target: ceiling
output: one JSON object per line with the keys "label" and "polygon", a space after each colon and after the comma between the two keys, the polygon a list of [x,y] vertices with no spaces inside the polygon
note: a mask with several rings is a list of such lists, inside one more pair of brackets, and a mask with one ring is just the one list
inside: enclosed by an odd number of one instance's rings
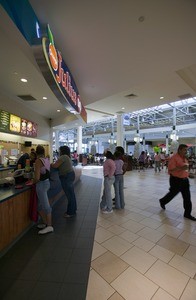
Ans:
{"label": "ceiling", "polygon": [[[60,51],[74,78],[80,94],[82,103],[86,107],[88,123],[114,116],[120,113],[131,113],[141,109],[148,108],[175,101],[190,96],[196,97],[196,37],[195,33],[196,23],[195,13],[196,9],[196,0],[190,0],[98,0],[58,0],[54,1],[48,0],[29,0],[41,24],[49,24],[54,36],[55,44]],[[54,120],[53,124],[62,125],[68,128],[74,124],[61,124],[62,116],[69,115],[47,85],[36,62],[31,48],[6,14],[2,7],[0,7],[0,32],[1,46],[0,97],[7,95],[18,104],[26,106],[45,117]],[[37,100],[25,101],[17,96],[26,94],[30,95]],[[29,78],[26,85],[18,80],[22,77]],[[46,96],[48,100],[43,100],[42,96]],[[72,121],[77,124],[77,118]],[[57,113],[58,108],[61,112]]]}

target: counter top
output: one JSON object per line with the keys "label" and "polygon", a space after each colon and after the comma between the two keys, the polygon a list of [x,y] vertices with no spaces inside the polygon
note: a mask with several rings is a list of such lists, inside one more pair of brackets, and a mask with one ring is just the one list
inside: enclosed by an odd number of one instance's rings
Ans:
{"label": "counter top", "polygon": [[16,189],[15,186],[5,187],[0,188],[0,203],[9,199],[10,198],[23,192],[30,189],[32,187],[30,186],[26,186],[25,184],[21,184],[23,185],[23,188],[19,189]]}
{"label": "counter top", "polygon": [[6,167],[0,167],[0,171],[13,170],[17,167],[15,166],[10,166]]}

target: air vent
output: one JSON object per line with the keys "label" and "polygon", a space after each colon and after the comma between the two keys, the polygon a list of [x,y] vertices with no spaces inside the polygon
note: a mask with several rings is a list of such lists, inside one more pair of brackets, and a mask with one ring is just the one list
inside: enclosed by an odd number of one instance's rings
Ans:
{"label": "air vent", "polygon": [[33,97],[34,96],[29,95],[18,95],[18,97],[22,99],[24,101],[35,101],[38,100]]}
{"label": "air vent", "polygon": [[136,95],[132,93],[127,95],[124,97],[131,99],[137,97],[137,95]]}

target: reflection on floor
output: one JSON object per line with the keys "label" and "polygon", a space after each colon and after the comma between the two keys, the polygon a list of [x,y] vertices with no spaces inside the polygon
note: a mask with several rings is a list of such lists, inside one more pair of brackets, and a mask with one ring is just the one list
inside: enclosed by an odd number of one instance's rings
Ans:
{"label": "reflection on floor", "polygon": [[[158,200],[161,197],[168,191],[168,177],[167,173],[164,169],[159,173],[155,174],[153,169],[148,169],[140,172],[136,170],[128,172],[125,176],[125,191],[126,209],[122,210],[114,210],[113,214],[105,215],[99,212],[93,250],[87,295],[86,300],[120,300],[124,299],[139,300],[172,300],[176,299],[185,300],[196,300],[196,222],[191,221],[183,218],[183,206],[181,194],[168,204],[165,211],[160,208]],[[193,208],[192,214],[196,217],[196,179],[190,179]],[[102,169],[91,169],[87,167],[84,172],[102,177]]]}

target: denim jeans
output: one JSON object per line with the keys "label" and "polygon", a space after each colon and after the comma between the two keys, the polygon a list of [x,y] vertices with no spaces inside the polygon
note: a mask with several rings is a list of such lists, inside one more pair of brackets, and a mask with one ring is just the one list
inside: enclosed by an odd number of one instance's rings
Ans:
{"label": "denim jeans", "polygon": [[115,192],[115,207],[118,209],[122,208],[123,209],[125,205],[124,198],[124,180],[123,175],[116,175],[115,178],[114,186]]}
{"label": "denim jeans", "polygon": [[36,185],[36,191],[38,199],[38,211],[44,211],[45,214],[47,214],[51,213],[52,210],[50,205],[49,202],[48,195],[47,193],[50,187],[50,183],[49,179],[45,179],[47,180],[37,182]]}
{"label": "denim jeans", "polygon": [[113,176],[111,177],[104,177],[104,186],[102,200],[100,204],[100,208],[103,209],[107,209],[105,210],[111,211],[112,209],[112,199],[111,188],[114,183],[115,179],[115,177]]}
{"label": "denim jeans", "polygon": [[66,213],[69,215],[73,215],[76,214],[77,206],[76,198],[75,195],[74,188],[75,172],[73,171],[74,172],[70,172],[65,175],[61,176],[60,177],[61,184],[64,192],[68,200],[68,204]]}

